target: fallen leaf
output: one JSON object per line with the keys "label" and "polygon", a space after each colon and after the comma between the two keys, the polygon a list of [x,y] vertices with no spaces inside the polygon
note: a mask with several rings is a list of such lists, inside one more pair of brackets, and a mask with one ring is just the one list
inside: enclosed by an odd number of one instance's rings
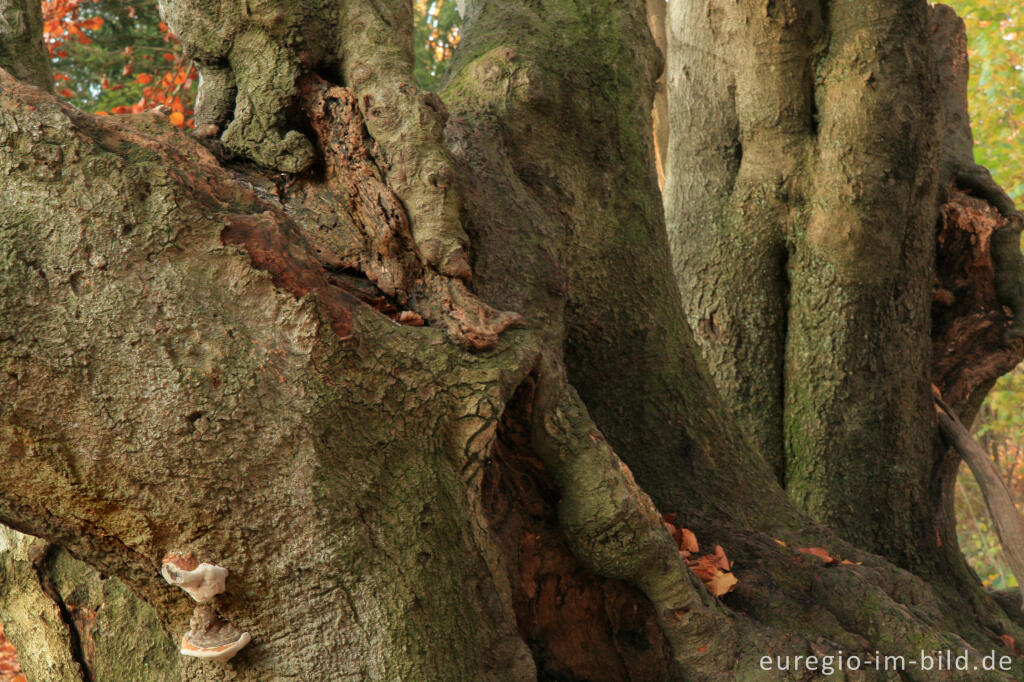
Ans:
{"label": "fallen leaf", "polygon": [[420,315],[413,311],[409,310],[405,310],[400,312],[397,318],[398,322],[405,325],[419,327],[425,324],[424,320]]}
{"label": "fallen leaf", "polygon": [[677,541],[681,549],[693,553],[699,552],[699,544],[694,533],[688,529],[684,528],[680,529],[681,538],[677,540]]}
{"label": "fallen leaf", "polygon": [[1008,649],[1015,655],[1020,655],[1020,653],[1016,646],[1015,642],[1015,638],[1009,635],[1005,634],[1000,636],[1000,638]]}
{"label": "fallen leaf", "polygon": [[715,564],[715,557],[712,555],[706,555],[704,556],[686,560],[686,562],[691,571],[703,582],[708,582],[715,574],[719,570]]}
{"label": "fallen leaf", "polygon": [[716,567],[725,571],[731,570],[731,563],[728,559],[723,549],[720,545],[716,545],[714,553],[710,556],[714,557]]}
{"label": "fallen leaf", "polygon": [[731,591],[739,581],[732,573],[719,571],[708,581],[704,582],[706,587],[715,597],[720,597]]}
{"label": "fallen leaf", "polygon": [[798,552],[817,557],[822,560],[827,564],[831,564],[838,563],[827,551],[822,548],[816,547],[810,548],[797,548]]}

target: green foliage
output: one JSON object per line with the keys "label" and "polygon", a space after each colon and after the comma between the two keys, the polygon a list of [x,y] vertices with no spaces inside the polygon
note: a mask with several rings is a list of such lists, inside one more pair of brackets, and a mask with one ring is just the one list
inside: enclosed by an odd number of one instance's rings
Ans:
{"label": "green foliage", "polygon": [[446,65],[459,41],[461,20],[458,13],[455,0],[413,0],[416,19],[414,40],[416,61],[415,66],[415,74],[417,81],[422,88],[429,90],[438,90],[444,75]]}
{"label": "green foliage", "polygon": [[948,0],[948,4],[964,19],[967,26],[971,71],[969,97],[977,163],[987,167],[996,179],[1018,204],[1024,199],[1024,5],[1014,0]]}

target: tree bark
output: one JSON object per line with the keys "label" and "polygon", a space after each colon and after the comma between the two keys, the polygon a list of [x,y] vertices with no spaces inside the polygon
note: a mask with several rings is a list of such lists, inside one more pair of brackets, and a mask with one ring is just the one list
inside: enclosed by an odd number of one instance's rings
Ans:
{"label": "tree bark", "polygon": [[[673,120],[666,202],[671,243],[687,313],[716,382],[756,446],[799,505],[856,544],[885,554],[904,567],[929,564],[935,547],[936,517],[952,518],[951,497],[940,502],[929,493],[946,474],[934,449],[935,421],[928,384],[938,379],[946,351],[931,356],[931,305],[935,266],[936,215],[953,180],[981,173],[973,163],[966,109],[966,50],[962,26],[948,8],[910,1],[869,3],[781,2],[711,3],[709,12],[685,2],[672,5],[669,73]],[[1007,302],[1019,295],[1020,263],[1006,263]],[[984,381],[970,382],[974,400],[987,389]],[[1007,355],[991,346],[983,354]]]}
{"label": "tree bark", "polygon": [[[148,605],[163,632],[153,636],[152,679],[585,679],[594,680],[757,679],[762,655],[958,648],[980,657],[1000,634],[1024,641],[1024,630],[978,593],[960,597],[839,539],[796,508],[760,450],[742,403],[723,401],[690,333],[673,269],[655,169],[651,105],[660,64],[642,2],[466,2],[464,35],[440,102],[398,85],[405,104],[379,108],[370,92],[409,68],[398,59],[377,65],[389,78],[366,80],[313,66],[277,42],[274,55],[301,71],[283,101],[303,125],[256,98],[261,75],[248,63],[232,64],[234,120],[259,110],[264,128],[200,141],[176,130],[158,113],[94,118],[0,72],[0,175],[8,201],[0,205],[0,391],[0,460],[12,485],[0,486],[0,521],[62,547],[103,574],[38,580],[62,656],[54,680],[104,669],[109,652],[86,657],[81,623],[60,613],[68,583],[106,586],[113,575]],[[177,645],[195,604],[160,577],[161,559],[170,551],[228,568],[227,589],[211,606],[253,641],[226,665],[164,655],[168,637]],[[403,188],[423,159],[389,135],[406,124],[439,134],[443,127],[451,194],[462,198],[459,220],[435,205],[442,235],[469,234],[472,277],[429,249]],[[671,511],[709,547],[722,544],[736,564],[737,590],[717,601],[690,574],[660,517]],[[312,168],[289,176],[253,165],[283,158],[262,146],[306,134],[317,154]],[[813,252],[849,282],[885,287],[847,261],[867,247],[855,239]],[[805,107],[796,129],[813,121],[800,71],[756,84]],[[767,136],[744,153],[754,197],[780,140],[764,126]],[[835,330],[833,349],[848,350],[870,297],[849,292],[850,319]],[[895,434],[904,393],[884,403],[872,444]],[[886,502],[904,482],[922,499],[932,492],[911,468],[874,496]],[[706,42],[714,72],[692,70],[714,96],[731,92]],[[707,110],[705,134],[725,143],[730,115]],[[696,158],[722,184],[738,158]],[[811,399],[834,392],[838,377],[808,377]],[[796,547],[822,547],[855,564],[827,565]],[[389,55],[404,38],[396,18],[394,36],[377,34]],[[49,680],[44,664],[25,654],[28,674]],[[814,210],[852,210],[841,193]],[[372,35],[345,54],[370,60]],[[862,93],[867,104],[891,102],[894,92]],[[42,566],[64,566],[64,555],[47,549]],[[757,211],[780,216],[785,203],[777,197]],[[824,107],[839,144],[842,115]],[[842,365],[843,356],[814,358],[817,369]],[[923,338],[891,354],[915,358]],[[745,93],[748,114],[757,115],[758,91]],[[11,628],[12,640],[23,649],[35,641]],[[714,195],[694,207],[715,215]],[[776,430],[783,453],[781,388]],[[892,325],[916,329],[917,313]],[[785,18],[761,24],[785,34]],[[256,29],[233,26],[232,42]],[[767,357],[770,375],[785,359]],[[815,432],[812,445],[837,437]]]}
{"label": "tree bark", "polygon": [[180,679],[177,647],[152,608],[134,596],[119,579],[102,575],[86,564],[72,558],[64,549],[9,529],[0,530],[0,606],[7,636],[18,643],[18,653],[22,666],[32,674],[32,679],[83,681],[116,680],[164,681]]}

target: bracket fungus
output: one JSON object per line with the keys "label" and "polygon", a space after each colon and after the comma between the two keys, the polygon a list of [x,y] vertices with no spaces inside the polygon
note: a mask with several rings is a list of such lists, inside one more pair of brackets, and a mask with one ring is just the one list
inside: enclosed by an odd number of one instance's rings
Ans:
{"label": "bracket fungus", "polygon": [[207,563],[198,563],[191,553],[184,555],[177,553],[168,553],[162,560],[161,574],[169,584],[178,586],[189,594],[196,602],[203,603],[208,601],[218,594],[225,592],[225,582],[229,572],[225,568]]}
{"label": "bracket fungus", "polygon": [[211,607],[204,605],[197,605],[194,610],[190,623],[190,629],[181,639],[180,654],[205,660],[226,661],[230,659],[250,642],[251,638],[248,632],[242,632],[228,621],[221,618]]}

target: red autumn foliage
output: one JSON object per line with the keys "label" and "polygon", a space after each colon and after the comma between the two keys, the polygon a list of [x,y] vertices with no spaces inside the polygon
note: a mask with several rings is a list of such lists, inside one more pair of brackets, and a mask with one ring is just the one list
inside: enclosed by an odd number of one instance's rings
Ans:
{"label": "red autumn foliage", "polygon": [[[125,65],[122,76],[139,84],[146,85],[139,100],[133,104],[116,106],[107,111],[96,111],[98,115],[139,113],[160,105],[170,107],[170,122],[179,128],[194,127],[193,110],[183,103],[194,100],[193,89],[199,74],[184,59],[178,42],[165,23],[159,22],[159,28],[169,49],[161,55],[169,64],[167,69],[135,73],[135,54],[131,46],[124,50]],[[52,60],[67,57],[68,53],[62,48],[69,39],[88,45],[92,40],[86,32],[95,31],[103,27],[104,19],[98,16],[82,17],[82,7],[93,0],[43,0],[44,40]],[[112,83],[105,77],[101,84],[102,89],[118,90],[124,88],[125,83]],[[74,97],[74,92],[66,87],[58,90],[58,94],[68,98]],[[67,74],[55,73],[54,80],[69,82]],[[152,61],[152,57],[145,55],[143,61]]]}
{"label": "red autumn foliage", "polygon": [[97,30],[103,25],[104,21],[102,17],[94,16],[82,19],[81,14],[81,7],[84,3],[92,2],[96,0],[42,0],[44,42],[51,58],[68,56],[66,52],[62,49],[66,41],[73,40],[83,44],[92,43],[91,38],[84,32]]}
{"label": "red autumn foliage", "polygon": [[5,636],[2,622],[0,624],[0,682],[26,682],[26,678],[22,673],[17,657],[16,651],[12,643]]}

